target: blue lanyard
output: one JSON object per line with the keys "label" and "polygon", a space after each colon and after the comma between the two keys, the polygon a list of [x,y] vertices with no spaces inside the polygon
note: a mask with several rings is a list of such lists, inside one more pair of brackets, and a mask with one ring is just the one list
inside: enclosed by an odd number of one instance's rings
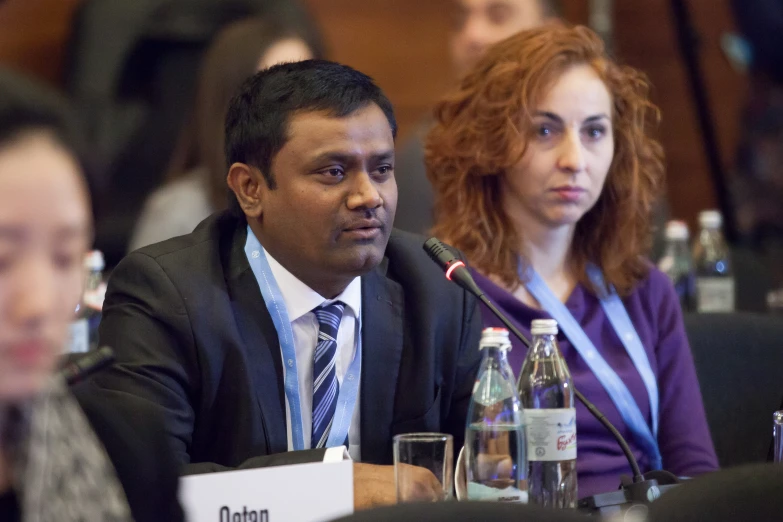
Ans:
{"label": "blue lanyard", "polygon": [[[643,380],[650,400],[651,415],[653,427],[648,426],[638,405],[623,381],[600,354],[593,343],[564,304],[554,295],[541,278],[531,267],[524,274],[520,266],[520,277],[529,291],[558,323],[574,347],[596,376],[611,398],[625,422],[647,455],[652,469],[660,469],[663,465],[657,441],[659,396],[656,380],[641,341],[618,295],[614,291],[604,292],[600,297],[601,305]],[[600,270],[591,264],[588,268],[588,274],[597,288],[605,288]]]}
{"label": "blue lanyard", "polygon": [[588,275],[596,288],[605,289],[600,302],[610,322],[625,348],[641,377],[645,386],[650,402],[652,425],[652,432],[656,439],[658,435],[659,417],[659,397],[657,381],[641,340],[621,300],[616,292],[612,290],[607,290],[601,271],[594,264],[589,264],[587,268]]}
{"label": "blue lanyard", "polygon": [[[270,267],[263,247],[248,226],[245,253],[258,284],[263,298],[276,329],[282,353],[285,373],[284,387],[289,409],[293,445],[295,450],[310,449],[305,448],[297,366],[293,332],[283,297]],[[359,389],[362,351],[361,332],[361,318],[357,316],[355,337],[356,353],[346,373],[339,391],[338,401],[326,447],[334,447],[343,445],[347,439]]]}

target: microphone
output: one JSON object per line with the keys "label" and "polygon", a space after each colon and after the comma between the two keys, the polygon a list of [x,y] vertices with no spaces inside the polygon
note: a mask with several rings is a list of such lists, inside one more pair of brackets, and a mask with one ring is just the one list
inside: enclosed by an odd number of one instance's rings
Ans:
{"label": "microphone", "polygon": [[112,349],[106,346],[104,346],[65,365],[59,373],[65,382],[67,386],[72,386],[84,380],[92,375],[114,363],[115,359]]}
{"label": "microphone", "polygon": [[[447,279],[456,283],[472,294],[478,297],[483,296],[483,292],[474,281],[464,262],[457,256],[453,249],[436,238],[432,237],[425,242],[423,247],[432,260],[444,270]],[[522,341],[529,346],[527,339]]]}
{"label": "microphone", "polygon": [[[628,503],[650,502],[661,496],[658,481],[654,478],[646,480],[640,469],[637,461],[627,442],[615,427],[600,410],[582,395],[577,389],[573,388],[576,397],[588,410],[611,434],[622,450],[633,473],[632,483],[623,485],[620,491],[596,495],[579,501],[579,507],[583,509],[598,510]],[[531,343],[489,299],[475,282],[465,264],[457,255],[453,249],[433,236],[423,244],[423,248],[430,258],[446,272],[446,277],[476,297],[489,308],[498,319],[522,342],[530,349]],[[663,472],[671,480],[677,481],[676,477],[667,472]]]}

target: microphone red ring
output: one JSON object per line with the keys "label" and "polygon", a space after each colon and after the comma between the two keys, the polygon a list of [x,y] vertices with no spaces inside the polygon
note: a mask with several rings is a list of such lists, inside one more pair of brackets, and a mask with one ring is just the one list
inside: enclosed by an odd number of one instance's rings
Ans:
{"label": "microphone red ring", "polygon": [[465,267],[465,265],[463,261],[459,260],[450,265],[446,271],[445,275],[448,280],[451,281],[451,275],[453,271],[459,267]]}

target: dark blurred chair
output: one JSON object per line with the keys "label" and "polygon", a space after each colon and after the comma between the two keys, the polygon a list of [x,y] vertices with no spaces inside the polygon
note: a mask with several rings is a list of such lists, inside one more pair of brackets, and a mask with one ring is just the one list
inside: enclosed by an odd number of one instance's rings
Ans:
{"label": "dark blurred chair", "polygon": [[85,122],[85,126],[94,148],[100,174],[91,180],[96,218],[96,247],[104,252],[108,267],[113,267],[125,253],[131,231],[147,195],[161,183],[194,92],[195,81],[202,55],[214,35],[223,27],[242,18],[272,13],[310,24],[309,18],[299,2],[292,0],[85,0],[75,15],[66,74],[67,89]]}
{"label": "dark blurred chair", "polygon": [[441,522],[477,522],[496,521],[523,522],[582,522],[593,519],[576,512],[552,510],[531,505],[511,504],[488,502],[455,502],[407,504],[362,511],[348,517],[342,518],[334,522],[392,522],[405,521],[412,522],[416,521]]}
{"label": "dark blurred chair", "polygon": [[783,387],[783,317],[737,313],[733,314],[693,314],[685,316],[685,326],[693,353],[707,417],[717,454],[722,467],[765,461],[769,452],[772,430],[772,413],[779,409]]}
{"label": "dark blurred chair", "polygon": [[667,492],[650,506],[647,522],[778,522],[783,520],[783,466],[774,464],[744,466],[703,476],[683,484]]}
{"label": "dark blurred chair", "polygon": [[774,278],[765,262],[766,256],[755,249],[743,246],[733,246],[731,250],[731,261],[733,266],[735,281],[735,310],[742,312],[750,312],[765,313],[767,309],[766,297],[768,292],[776,287]]}

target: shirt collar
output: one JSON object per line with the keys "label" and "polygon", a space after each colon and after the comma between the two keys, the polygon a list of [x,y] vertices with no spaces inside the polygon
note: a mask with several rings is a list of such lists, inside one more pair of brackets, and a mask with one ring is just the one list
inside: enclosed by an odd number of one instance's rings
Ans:
{"label": "shirt collar", "polygon": [[335,301],[341,301],[350,308],[356,318],[361,319],[361,278],[357,277],[352,280],[342,293],[333,299],[327,299],[301,281],[277,261],[266,249],[265,251],[266,256],[273,275],[283,297],[290,323],[293,322],[310,312],[315,308],[324,304],[329,304]]}

